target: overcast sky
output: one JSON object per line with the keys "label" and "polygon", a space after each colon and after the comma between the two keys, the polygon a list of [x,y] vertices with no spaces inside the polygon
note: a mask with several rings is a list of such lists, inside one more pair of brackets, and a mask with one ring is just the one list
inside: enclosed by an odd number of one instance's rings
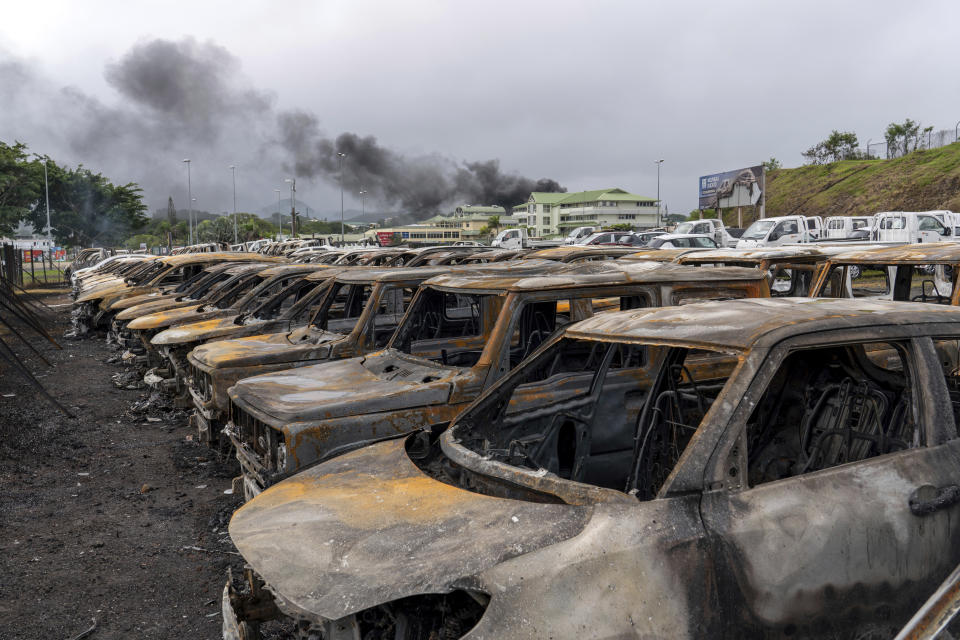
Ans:
{"label": "overcast sky", "polygon": [[[275,122],[284,112],[313,113],[312,146],[347,132],[373,137],[394,161],[450,167],[498,158],[502,172],[556,180],[570,191],[615,186],[650,196],[657,194],[656,159],[663,158],[661,196],[671,212],[686,212],[696,207],[698,175],[753,165],[774,155],[789,167],[802,163],[800,153],[836,128],[880,141],[887,123],[909,118],[951,131],[960,118],[956,35],[960,6],[956,1],[926,2],[565,2],[561,1],[337,2],[183,2],[22,2],[6,4],[0,34],[0,141],[23,140],[36,152],[105,172],[113,181],[142,183],[151,211],[172,194],[178,206],[186,207],[186,174],[181,159],[192,158],[193,191],[201,209],[232,210],[229,164],[238,164],[238,209],[253,210],[273,202],[284,178],[298,172],[298,195],[325,214],[339,209],[339,191],[330,168],[306,170],[324,163],[323,155],[278,134]],[[144,72],[144,57],[159,42],[197,56],[208,68],[188,84],[196,100],[173,105],[145,97],[165,75]],[[367,210],[402,208],[388,189],[372,195]],[[356,185],[347,178],[346,208],[360,208]]]}

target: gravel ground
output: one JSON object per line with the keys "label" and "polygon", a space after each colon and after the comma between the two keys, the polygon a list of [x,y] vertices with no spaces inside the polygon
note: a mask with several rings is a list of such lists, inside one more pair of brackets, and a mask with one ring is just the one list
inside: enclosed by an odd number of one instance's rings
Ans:
{"label": "gravel ground", "polygon": [[[0,638],[73,638],[97,622],[89,640],[140,638],[208,639],[220,637],[220,599],[228,566],[243,566],[225,530],[231,513],[240,503],[238,496],[225,494],[238,470],[233,459],[222,459],[194,441],[185,413],[149,403],[147,391],[117,389],[110,377],[126,370],[122,364],[107,362],[119,355],[96,336],[79,341],[61,340],[62,351],[35,338],[31,341],[53,365],[49,366],[5,335],[50,393],[77,416],[71,419],[61,413],[20,377],[0,363],[0,572]],[[48,322],[53,336],[62,336],[69,324],[69,296],[47,294],[42,299],[55,310]]]}

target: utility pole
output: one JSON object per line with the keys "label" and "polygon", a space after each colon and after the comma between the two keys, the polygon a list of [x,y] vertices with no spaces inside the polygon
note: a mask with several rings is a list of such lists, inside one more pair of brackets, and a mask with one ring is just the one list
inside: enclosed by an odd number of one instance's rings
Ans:
{"label": "utility pole", "polygon": [[362,218],[366,217],[365,216],[365,195],[367,191],[363,189],[362,185],[361,185],[359,193],[360,196],[361,194],[362,208]]}
{"label": "utility pole", "polygon": [[53,247],[52,234],[49,200],[49,191],[47,167],[47,158],[43,158],[45,186],[45,196],[47,227],[47,237],[50,247],[51,252]]}
{"label": "utility pole", "polygon": [[344,245],[344,210],[343,187],[343,159],[348,155],[342,152],[337,152],[339,159],[339,177],[341,201],[341,232],[340,236],[341,245]]}
{"label": "utility pole", "polygon": [[661,166],[664,161],[662,158],[658,160],[654,161],[657,166],[657,227],[662,226],[661,215],[660,188],[660,174]]}
{"label": "utility pole", "polygon": [[234,244],[239,244],[238,235],[238,225],[236,201],[236,165],[231,165],[228,167],[232,170],[233,186],[233,206],[234,228]]}
{"label": "utility pole", "polygon": [[280,198],[281,190],[279,189],[274,189],[277,195],[278,201],[277,217],[278,225],[278,235],[277,240],[279,241],[280,237],[282,237],[281,209],[281,196]]}
{"label": "utility pole", "polygon": [[295,237],[297,232],[296,217],[296,212],[295,208],[296,202],[295,198],[296,190],[296,178],[291,179],[285,179],[286,182],[291,184],[291,236]]}
{"label": "utility pole", "polygon": [[186,163],[188,172],[188,218],[189,240],[189,244],[194,244],[193,222],[192,197],[191,174],[191,159],[185,159],[181,162]]}

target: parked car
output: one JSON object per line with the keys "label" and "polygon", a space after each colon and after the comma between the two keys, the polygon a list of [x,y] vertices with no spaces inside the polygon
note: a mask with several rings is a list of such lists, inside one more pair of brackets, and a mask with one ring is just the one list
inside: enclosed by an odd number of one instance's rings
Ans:
{"label": "parked car", "polygon": [[714,239],[710,235],[694,234],[665,234],[652,239],[647,245],[650,249],[669,248],[717,248],[718,246]]}
{"label": "parked car", "polygon": [[777,300],[737,300],[601,314],[571,326],[475,401],[445,430],[423,419],[417,434],[382,441],[312,467],[263,492],[233,515],[229,534],[249,567],[252,595],[229,583],[222,599],[225,634],[281,613],[322,638],[349,629],[355,638],[621,638],[892,637],[960,561],[960,533],[952,524],[960,515],[960,398],[960,311],[946,306],[888,302],[785,298]]}

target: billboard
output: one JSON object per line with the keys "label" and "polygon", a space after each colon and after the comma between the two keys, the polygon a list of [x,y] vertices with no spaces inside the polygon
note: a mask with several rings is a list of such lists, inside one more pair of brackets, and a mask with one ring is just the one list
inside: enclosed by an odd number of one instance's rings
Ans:
{"label": "billboard", "polygon": [[764,176],[763,165],[703,176],[699,180],[699,209],[706,209],[727,208],[756,205],[761,198],[764,185]]}

